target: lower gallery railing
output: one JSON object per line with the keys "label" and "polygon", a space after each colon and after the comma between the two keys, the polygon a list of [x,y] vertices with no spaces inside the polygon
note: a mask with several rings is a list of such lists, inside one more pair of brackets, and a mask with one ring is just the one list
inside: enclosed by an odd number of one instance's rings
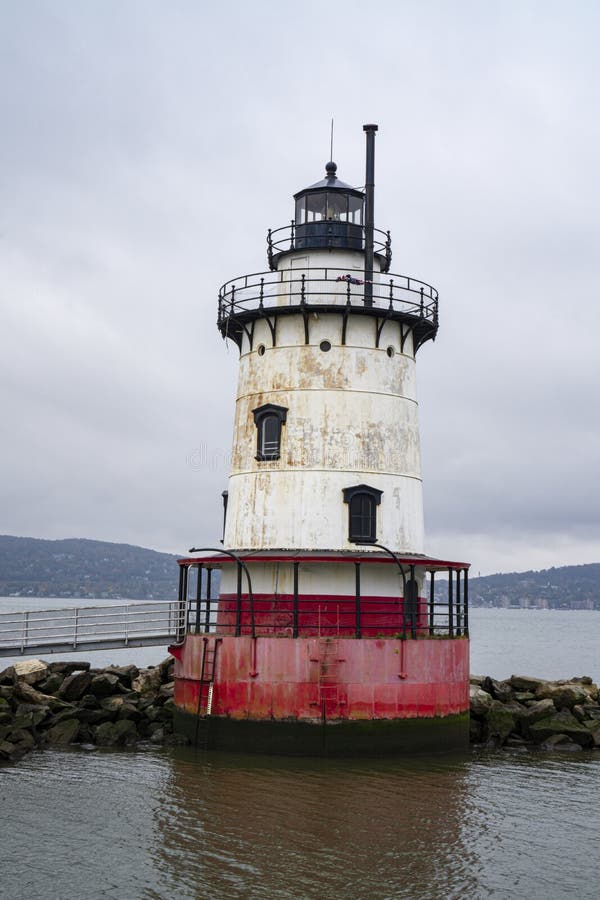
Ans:
{"label": "lower gallery railing", "polygon": [[[435,573],[429,573],[428,596],[384,597],[362,596],[360,592],[360,575],[357,569],[355,597],[301,596],[298,591],[298,562],[294,563],[294,594],[277,596],[254,594],[243,590],[242,563],[238,562],[237,593],[212,597],[213,567],[198,563],[180,565],[179,595],[181,631],[179,637],[181,642],[186,633],[214,633],[220,636],[351,636],[357,638],[398,637],[407,638],[468,636],[468,570],[449,570],[445,573],[448,579],[447,586],[435,582]],[[442,600],[435,587],[445,590]],[[409,583],[415,584],[413,571]]]}

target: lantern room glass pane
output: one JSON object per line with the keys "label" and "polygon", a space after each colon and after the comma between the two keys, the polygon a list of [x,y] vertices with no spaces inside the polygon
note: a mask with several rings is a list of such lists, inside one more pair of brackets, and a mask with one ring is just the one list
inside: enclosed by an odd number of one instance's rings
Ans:
{"label": "lantern room glass pane", "polygon": [[326,217],[328,221],[347,221],[348,207],[348,195],[344,193],[336,191],[337,192],[328,192],[327,196],[326,213]]}
{"label": "lantern room glass pane", "polygon": [[353,224],[362,225],[363,223],[363,202],[362,198],[354,197],[350,195],[348,198],[349,203],[348,212],[348,221]]}
{"label": "lantern room glass pane", "polygon": [[305,203],[306,199],[305,197],[301,197],[296,200],[296,209],[295,220],[296,224],[304,224],[306,220],[306,207]]}
{"label": "lantern room glass pane", "polygon": [[306,222],[322,221],[326,215],[327,193],[318,193],[316,194],[307,195],[306,200]]}

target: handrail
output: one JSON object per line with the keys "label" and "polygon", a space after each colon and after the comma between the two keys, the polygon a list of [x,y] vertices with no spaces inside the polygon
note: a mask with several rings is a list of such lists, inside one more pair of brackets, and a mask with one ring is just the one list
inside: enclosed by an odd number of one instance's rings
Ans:
{"label": "handrail", "polygon": [[44,650],[50,653],[68,648],[72,650],[94,646],[126,646],[134,640],[137,645],[162,643],[168,644],[175,638],[179,624],[178,601],[151,601],[139,603],[124,603],[103,607],[71,607],[67,608],[0,613],[0,656],[14,656]]}
{"label": "handrail", "polygon": [[[312,238],[318,239],[321,235],[313,235],[309,232],[303,231],[297,236],[297,231],[311,225],[328,225],[326,219],[322,222],[306,223],[299,226],[294,222],[289,225],[273,229],[269,229],[267,235],[267,252],[270,269],[275,269],[277,259],[281,254],[303,249]],[[375,254],[381,257],[387,270],[392,259],[391,240],[391,232],[375,228],[373,249]],[[364,248],[365,240],[365,226],[358,225],[351,223],[337,221],[332,224],[342,228],[347,225],[352,229],[351,237],[359,233],[362,246],[360,251]],[[303,245],[298,247],[298,242]],[[333,235],[334,239],[339,235]]]}
{"label": "handrail", "polygon": [[[274,272],[260,272],[239,276],[224,283],[219,290],[219,323],[229,318],[251,311],[309,304],[326,305],[326,304],[364,306],[364,284],[360,272],[334,267],[310,267],[305,269],[287,269]],[[388,273],[385,277],[377,273],[373,282],[373,314],[385,312],[401,312],[437,324],[438,306],[438,291],[432,286],[411,276]]]}
{"label": "handrail", "polygon": [[[254,601],[250,574],[247,566],[243,559],[233,552],[220,548],[215,548],[210,547],[206,548],[190,548],[189,552],[216,552],[228,556],[237,562],[238,569],[243,569],[245,573],[248,585],[248,593],[250,601],[250,609],[251,621],[252,637],[255,638],[254,605]],[[202,565],[202,560],[198,559],[198,564]],[[242,599],[238,596],[238,602]],[[238,595],[241,594],[238,588]]]}

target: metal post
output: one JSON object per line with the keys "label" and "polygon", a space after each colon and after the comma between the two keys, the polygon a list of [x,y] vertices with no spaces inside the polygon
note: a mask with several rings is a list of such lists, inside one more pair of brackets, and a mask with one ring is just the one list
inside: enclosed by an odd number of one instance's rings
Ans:
{"label": "metal post", "polygon": [[293,637],[297,639],[299,630],[299,601],[298,597],[299,577],[299,562],[297,561],[293,563]]}
{"label": "metal post", "polygon": [[187,564],[182,567],[184,572],[183,579],[183,601],[182,618],[183,634],[185,635],[188,625],[189,617],[188,604],[188,579],[189,573]]}
{"label": "metal post", "polygon": [[358,640],[362,637],[361,622],[361,593],[360,570],[360,562],[355,562],[355,635]]}
{"label": "metal post", "polygon": [[434,622],[435,600],[435,581],[434,583],[435,572],[431,570],[430,575],[430,589],[429,612],[429,634],[431,637],[434,633]]}
{"label": "metal post", "polygon": [[468,612],[468,570],[466,567],[464,570],[464,590],[463,588],[464,596],[464,635],[468,637],[469,635]]}
{"label": "metal post", "polygon": [[197,635],[200,631],[201,609],[202,574],[203,567],[201,564],[197,566],[197,575],[196,598],[195,623],[195,632]]}
{"label": "metal post", "polygon": [[212,568],[207,566],[206,598],[205,613],[205,619],[204,628],[205,632],[209,632],[210,628],[210,614],[212,587]]}
{"label": "metal post", "polygon": [[184,636],[184,629],[183,627],[185,611],[185,567],[180,564],[179,571],[178,604],[178,613],[176,630],[178,642],[182,640]]}
{"label": "metal post", "polygon": [[452,570],[450,567],[448,570],[448,633],[450,637],[454,637],[453,610],[453,575]]}
{"label": "metal post", "polygon": [[366,186],[365,207],[365,271],[364,300],[365,306],[371,307],[373,303],[373,285],[374,233],[374,174],[375,152],[375,135],[379,127],[374,124],[363,125],[363,130],[366,134],[366,177],[365,182]]}
{"label": "metal post", "polygon": [[240,636],[241,632],[242,612],[242,569],[241,564],[238,563],[237,572],[237,600],[236,615],[235,636]]}
{"label": "metal post", "polygon": [[460,570],[456,570],[456,632],[457,636],[461,636],[461,594],[460,590],[461,586],[460,575]]}
{"label": "metal post", "polygon": [[222,493],[223,505],[223,536],[220,542],[224,543],[225,532],[227,512],[228,498],[228,491],[224,490]]}
{"label": "metal post", "polygon": [[76,608],[75,611],[74,636],[73,634],[73,647],[74,651],[77,647],[78,629],[79,612],[79,608]]}
{"label": "metal post", "polygon": [[418,615],[418,589],[415,577],[415,566],[411,564],[410,567],[411,601],[411,635],[412,639],[416,639],[416,627]]}
{"label": "metal post", "polygon": [[21,649],[21,653],[24,653],[25,648],[28,644],[29,630],[29,611],[26,611],[23,615],[23,625],[22,634]]}

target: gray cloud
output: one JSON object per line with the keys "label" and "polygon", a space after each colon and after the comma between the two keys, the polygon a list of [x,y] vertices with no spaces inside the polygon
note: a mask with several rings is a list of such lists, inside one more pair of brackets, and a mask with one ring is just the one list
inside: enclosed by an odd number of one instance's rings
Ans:
{"label": "gray cloud", "polygon": [[328,155],[329,118],[336,115],[335,155],[342,178],[360,185],[364,178],[362,122],[377,121],[377,224],[393,231],[394,269],[433,282],[441,292],[439,340],[421,350],[418,367],[429,551],[471,560],[482,571],[599,560],[599,460],[596,268],[598,240],[598,11],[591,5],[516,3],[383,2],[369,17],[358,1],[333,12],[312,1],[293,8],[270,2],[226,2],[213,9],[191,2],[32,2],[0,5],[0,109],[4,131],[0,147],[0,393],[3,426],[0,531],[49,537],[84,536],[133,542],[175,551],[219,539],[221,491],[226,485],[237,355],[223,344],[215,328],[217,288],[230,277],[266,268],[264,234],[291,218],[293,192],[318,178]]}

